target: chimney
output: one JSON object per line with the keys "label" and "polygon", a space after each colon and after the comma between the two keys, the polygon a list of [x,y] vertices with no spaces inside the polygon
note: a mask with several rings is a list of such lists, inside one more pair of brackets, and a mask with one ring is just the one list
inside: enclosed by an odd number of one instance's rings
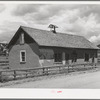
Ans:
{"label": "chimney", "polygon": [[55,25],[51,24],[47,27],[51,29],[49,30],[52,31],[54,33],[56,33],[56,28],[59,28]]}

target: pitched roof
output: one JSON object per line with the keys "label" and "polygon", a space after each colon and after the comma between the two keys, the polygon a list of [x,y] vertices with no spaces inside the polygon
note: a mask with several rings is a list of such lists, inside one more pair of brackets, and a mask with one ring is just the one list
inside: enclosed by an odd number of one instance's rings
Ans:
{"label": "pitched roof", "polygon": [[23,26],[19,27],[21,28],[35,40],[38,44],[38,45],[43,46],[51,46],[58,47],[73,48],[78,48],[93,49],[97,49],[99,48],[85,38],[83,36],[73,35],[62,33],[57,33],[59,32],[55,33],[54,33],[50,31],[43,30],[27,27]]}

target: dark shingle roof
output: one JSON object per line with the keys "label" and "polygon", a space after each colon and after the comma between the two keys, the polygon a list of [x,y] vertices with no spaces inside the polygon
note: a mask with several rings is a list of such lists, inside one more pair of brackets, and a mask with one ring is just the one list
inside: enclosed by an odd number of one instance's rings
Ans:
{"label": "dark shingle roof", "polygon": [[43,46],[50,46],[61,47],[76,48],[80,48],[93,49],[97,49],[99,48],[85,38],[83,36],[73,35],[61,33],[56,33],[56,34],[50,31],[43,30],[27,27],[21,26],[21,28],[35,40],[38,44],[38,45]]}

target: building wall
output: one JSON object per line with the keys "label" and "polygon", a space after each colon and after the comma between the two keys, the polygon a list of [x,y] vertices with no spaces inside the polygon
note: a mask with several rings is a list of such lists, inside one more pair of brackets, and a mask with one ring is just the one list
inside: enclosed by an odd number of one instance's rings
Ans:
{"label": "building wall", "polygon": [[[26,68],[30,68],[39,67],[40,66],[39,61],[39,56],[37,54],[39,53],[39,49],[37,49],[38,47],[39,46],[35,43],[30,43],[29,45],[25,43],[24,45],[20,45],[18,44],[13,46],[9,53],[9,62],[10,68],[15,69],[19,69],[20,68],[21,69]],[[26,50],[26,63],[22,63],[24,64],[20,63],[20,50]]]}
{"label": "building wall", "polygon": [[[70,54],[69,55],[69,59],[67,63],[65,64],[73,64],[72,61],[72,55],[73,51],[76,51],[77,55],[77,62],[74,62],[74,64],[79,64],[88,63],[84,61],[85,53],[88,53],[90,57],[89,62],[90,63],[92,63],[92,58],[94,55],[95,59],[95,63],[97,63],[97,51],[95,50],[78,49],[65,48],[49,47],[40,47],[34,42],[32,43],[28,43],[30,44],[25,43],[24,45],[17,44],[11,47],[13,48],[10,50],[9,57],[9,62],[10,68],[15,69],[22,68],[20,69],[27,68],[31,68],[38,67],[49,66],[57,64],[64,64],[62,63],[65,59],[64,60],[62,56],[62,62],[60,63],[56,63],[54,60],[54,53],[55,53],[59,52],[63,54],[64,53]],[[22,64],[20,62],[20,50],[26,50],[26,63]]]}
{"label": "building wall", "polygon": [[[89,49],[91,50],[87,49],[79,49],[65,48],[67,49],[63,48],[59,48],[55,47],[56,48],[52,47],[42,47],[41,46],[40,51],[43,51],[41,52],[42,54],[43,55],[47,57],[43,58],[40,57],[40,61],[39,59],[41,66],[47,66],[56,64],[58,64],[54,62],[54,53],[60,52],[60,54],[61,52],[63,56],[63,53],[67,54],[65,53],[69,54],[69,59],[66,64],[66,60],[64,59],[63,58],[62,56],[62,64],[65,64],[63,63],[65,60],[66,65],[67,64],[73,64],[72,59],[72,54],[74,50],[77,54],[77,61],[73,63],[76,64],[91,63],[92,63],[92,59],[94,56],[94,63],[97,63],[97,50],[93,50]],[[85,53],[89,54],[89,61],[87,62],[86,63],[84,59],[85,57]]]}

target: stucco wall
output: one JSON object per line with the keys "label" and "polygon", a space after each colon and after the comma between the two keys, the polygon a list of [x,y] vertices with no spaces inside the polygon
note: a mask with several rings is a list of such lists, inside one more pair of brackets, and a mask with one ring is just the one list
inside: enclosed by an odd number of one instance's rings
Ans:
{"label": "stucco wall", "polygon": [[[39,58],[37,54],[38,54],[39,50],[40,49],[36,49],[38,48],[38,44],[37,46],[36,43],[32,43],[32,44],[27,45],[29,44],[19,45],[14,45],[10,51],[9,56],[9,62],[10,68],[14,69],[23,68],[21,69],[26,68],[30,68],[39,67],[40,66],[39,62]],[[26,50],[26,63],[22,64],[20,62],[20,50]]]}

